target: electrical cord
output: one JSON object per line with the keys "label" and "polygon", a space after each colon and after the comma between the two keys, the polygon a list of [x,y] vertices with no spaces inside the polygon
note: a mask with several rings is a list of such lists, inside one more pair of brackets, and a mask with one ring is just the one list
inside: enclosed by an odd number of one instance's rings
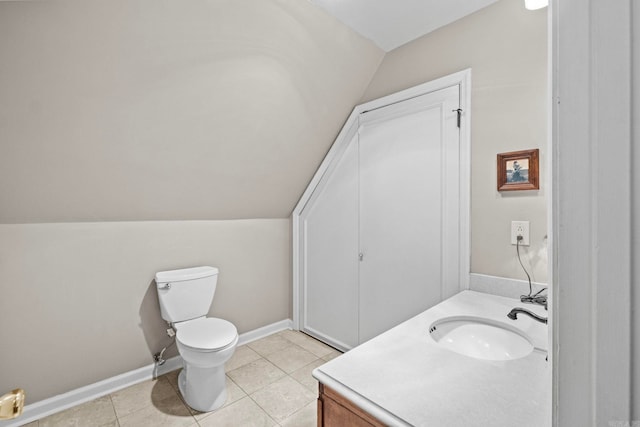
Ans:
{"label": "electrical cord", "polygon": [[544,287],[534,294],[533,294],[531,278],[522,261],[519,250],[519,246],[520,242],[523,238],[519,235],[516,240],[516,248],[518,260],[521,266],[527,277],[529,286],[529,291],[528,295],[521,295],[520,298],[521,302],[525,303],[529,303],[542,305],[547,306],[547,296],[543,295],[539,295],[546,289]]}

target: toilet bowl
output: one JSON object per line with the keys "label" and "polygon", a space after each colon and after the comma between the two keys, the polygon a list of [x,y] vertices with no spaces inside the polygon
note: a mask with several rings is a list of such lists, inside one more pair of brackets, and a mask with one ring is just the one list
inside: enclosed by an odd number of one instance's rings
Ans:
{"label": "toilet bowl", "polygon": [[223,319],[211,318],[199,318],[176,325],[177,332],[176,336],[177,348],[184,362],[184,367],[179,376],[178,384],[181,393],[190,407],[202,412],[212,411],[220,407],[225,403],[227,395],[224,365],[234,353],[238,340],[237,330],[233,324]]}
{"label": "toilet bowl", "polygon": [[176,330],[176,342],[179,353],[183,360],[184,367],[178,378],[179,389],[185,401],[191,408],[203,412],[208,412],[219,408],[225,403],[227,395],[224,365],[234,353],[238,340],[237,328],[230,322],[218,318],[206,317],[215,292],[218,270],[212,267],[198,267],[186,269],[160,272],[155,275],[162,317]]}

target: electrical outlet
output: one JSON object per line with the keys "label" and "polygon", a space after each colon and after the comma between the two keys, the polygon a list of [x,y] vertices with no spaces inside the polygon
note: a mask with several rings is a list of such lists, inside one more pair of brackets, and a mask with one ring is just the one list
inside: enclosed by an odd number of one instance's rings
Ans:
{"label": "electrical outlet", "polygon": [[522,240],[520,242],[520,246],[529,246],[530,244],[529,225],[529,221],[511,221],[511,244],[516,246],[517,242],[517,236],[522,236]]}

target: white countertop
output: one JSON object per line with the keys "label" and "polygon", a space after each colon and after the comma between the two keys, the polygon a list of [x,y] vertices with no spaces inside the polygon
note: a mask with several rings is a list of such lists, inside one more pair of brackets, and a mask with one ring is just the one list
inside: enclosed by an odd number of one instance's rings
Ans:
{"label": "white countertop", "polygon": [[[322,383],[332,388],[385,423],[392,425],[459,427],[544,427],[550,425],[551,395],[551,366],[545,360],[547,345],[547,326],[521,314],[515,322],[505,316],[513,307],[522,307],[546,317],[547,313],[543,307],[523,304],[519,300],[470,291],[464,291],[414,317],[314,370],[313,375]],[[520,328],[538,350],[518,360],[494,361],[471,358],[440,347],[429,335],[429,328],[434,321],[449,316],[476,316],[490,319]]]}

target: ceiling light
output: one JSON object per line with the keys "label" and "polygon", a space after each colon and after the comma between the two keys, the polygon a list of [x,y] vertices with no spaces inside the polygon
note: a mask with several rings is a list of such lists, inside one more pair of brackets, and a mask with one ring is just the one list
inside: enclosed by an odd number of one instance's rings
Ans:
{"label": "ceiling light", "polygon": [[529,10],[536,10],[548,6],[549,2],[549,0],[525,0],[525,8]]}

